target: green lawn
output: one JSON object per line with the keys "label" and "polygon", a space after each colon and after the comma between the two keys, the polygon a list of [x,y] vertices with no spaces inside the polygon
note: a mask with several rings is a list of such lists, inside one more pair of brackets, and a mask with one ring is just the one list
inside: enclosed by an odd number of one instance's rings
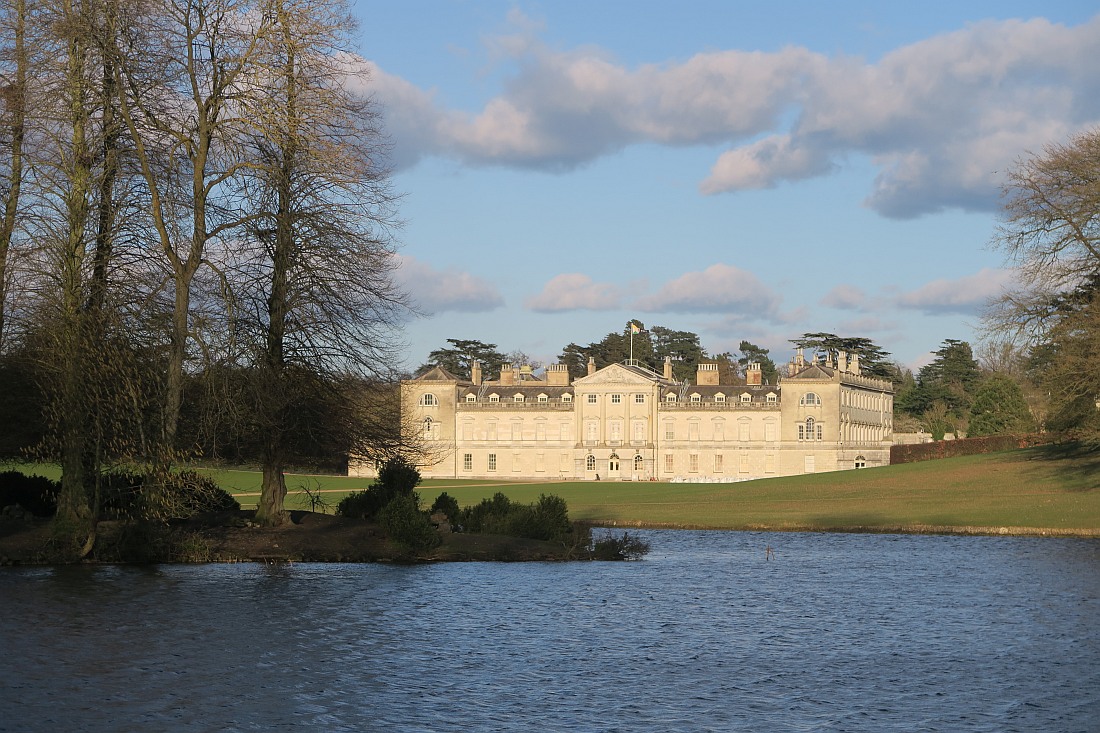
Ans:
{"label": "green lawn", "polygon": [[[567,500],[571,518],[593,522],[730,529],[764,528],[781,529],[892,529],[933,527],[1032,528],[1100,533],[1100,450],[1037,448],[980,456],[972,456],[862,470],[759,480],[728,484],[674,484],[658,482],[547,482],[529,483],[477,480],[424,480],[418,491],[427,505],[444,490],[465,506],[500,491],[519,502],[533,502],[540,493],[556,494]],[[338,476],[287,475],[289,508],[305,507],[305,496],[296,492],[303,484],[319,490],[332,507],[348,492],[366,488],[371,480]],[[243,506],[254,506],[260,485],[260,473],[249,471],[202,469],[239,498]],[[41,473],[56,475],[56,467],[42,467]]]}

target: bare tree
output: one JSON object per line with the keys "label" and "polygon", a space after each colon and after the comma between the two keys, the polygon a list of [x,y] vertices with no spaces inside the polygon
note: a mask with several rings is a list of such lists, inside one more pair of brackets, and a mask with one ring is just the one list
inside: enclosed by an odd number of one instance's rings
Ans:
{"label": "bare tree", "polygon": [[1023,158],[1010,173],[1005,189],[1005,219],[993,240],[1017,271],[1016,285],[988,307],[984,323],[987,340],[1009,340],[1028,348],[1034,378],[1044,386],[1051,399],[1051,427],[1073,428],[1100,424],[1100,371],[1100,317],[1097,296],[1100,291],[1100,128],[1079,133],[1067,143],[1049,145],[1040,153]]}
{"label": "bare tree", "polygon": [[149,213],[156,235],[172,303],[169,331],[166,386],[162,417],[162,437],[165,450],[174,451],[183,391],[184,371],[194,330],[192,320],[192,288],[209,243],[230,235],[247,218],[233,202],[229,184],[249,163],[240,156],[240,141],[247,124],[242,115],[247,88],[243,84],[257,62],[271,21],[258,0],[150,0],[130,6],[140,12],[133,23],[120,28],[113,59],[120,93],[120,113],[134,142],[134,153],[147,187]]}
{"label": "bare tree", "polygon": [[[275,27],[262,51],[266,62],[249,83],[263,94],[249,98],[249,117],[257,123],[248,154],[253,170],[242,192],[256,218],[248,228],[248,244],[227,260],[235,303],[235,327],[246,350],[244,357],[255,374],[253,416],[265,437],[262,449],[263,480],[257,520],[270,525],[285,521],[285,468],[291,434],[302,427],[302,398],[318,391],[385,379],[394,360],[394,334],[407,306],[391,276],[397,260],[394,256],[395,200],[383,162],[386,148],[372,105],[352,88],[365,83],[365,69],[347,49],[353,24],[345,3],[316,0],[271,0],[266,9]],[[362,438],[371,423],[343,419],[350,443]],[[380,438],[386,431],[371,431]]]}
{"label": "bare tree", "polygon": [[11,45],[3,49],[4,72],[0,76],[0,94],[2,101],[4,153],[4,180],[0,182],[3,208],[0,212],[0,353],[3,353],[9,275],[8,268],[9,255],[19,210],[19,200],[23,177],[23,150],[25,135],[27,77],[29,64],[29,55],[26,42],[27,10],[26,0],[14,0],[0,19],[5,36],[10,32]]}

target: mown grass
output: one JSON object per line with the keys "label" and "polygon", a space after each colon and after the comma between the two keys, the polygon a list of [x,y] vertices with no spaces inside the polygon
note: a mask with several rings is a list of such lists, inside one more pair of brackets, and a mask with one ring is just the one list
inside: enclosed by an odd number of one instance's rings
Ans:
{"label": "mown grass", "polygon": [[[1088,533],[1100,533],[1100,449],[1077,445],[1045,447],[861,470],[767,479],[728,484],[675,484],[659,482],[520,482],[473,480],[425,480],[418,489],[426,504],[445,491],[466,506],[500,491],[516,501],[531,503],[542,493],[559,495],[567,501],[571,518],[596,523],[729,529],[842,529],[922,531],[960,529],[1028,529]],[[317,490],[333,508],[344,494],[368,487],[370,479],[329,476],[287,475],[290,508],[308,508],[297,488],[304,484]],[[258,472],[204,469],[246,506],[254,506],[261,484]]]}

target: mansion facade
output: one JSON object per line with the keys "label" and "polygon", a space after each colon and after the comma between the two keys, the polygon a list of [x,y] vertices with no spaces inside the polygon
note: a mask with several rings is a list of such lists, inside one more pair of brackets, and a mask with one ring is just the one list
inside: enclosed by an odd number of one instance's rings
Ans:
{"label": "mansion facade", "polygon": [[[719,384],[719,364],[700,363],[694,382],[673,380],[671,360],[666,360],[661,374],[633,360],[597,369],[590,359],[586,375],[573,378],[564,364],[550,365],[540,378],[528,367],[503,366],[499,380],[482,380],[479,365],[473,365],[471,380],[459,378],[438,366],[400,384],[403,421],[420,435],[424,457],[419,469],[425,478],[711,481],[731,481],[888,465],[892,440],[893,388],[889,382],[861,374],[857,356],[842,353],[834,361],[805,360],[800,349],[776,385],[765,384],[758,364],[749,364],[744,385]],[[373,467],[352,464],[349,474],[373,474]]]}

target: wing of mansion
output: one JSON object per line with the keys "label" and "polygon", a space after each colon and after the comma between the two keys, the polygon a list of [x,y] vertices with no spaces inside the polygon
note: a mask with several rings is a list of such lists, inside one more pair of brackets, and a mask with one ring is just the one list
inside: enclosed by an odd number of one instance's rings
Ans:
{"label": "wing of mansion", "polygon": [[[573,378],[564,364],[549,365],[541,378],[529,368],[504,364],[498,380],[482,380],[480,367],[474,364],[470,380],[460,378],[437,366],[400,385],[404,423],[413,425],[423,444],[424,465],[418,466],[426,478],[479,478],[608,480],[729,481],[888,465],[892,438],[893,388],[889,382],[861,374],[858,357],[841,352],[836,358],[806,360],[799,349],[777,384],[765,384],[758,364],[749,364],[744,385],[720,384],[718,363],[700,363],[694,382],[674,380],[671,360],[666,359],[662,374],[632,360],[598,369],[590,359],[586,375]],[[372,474],[374,466],[352,465],[352,475]]]}

